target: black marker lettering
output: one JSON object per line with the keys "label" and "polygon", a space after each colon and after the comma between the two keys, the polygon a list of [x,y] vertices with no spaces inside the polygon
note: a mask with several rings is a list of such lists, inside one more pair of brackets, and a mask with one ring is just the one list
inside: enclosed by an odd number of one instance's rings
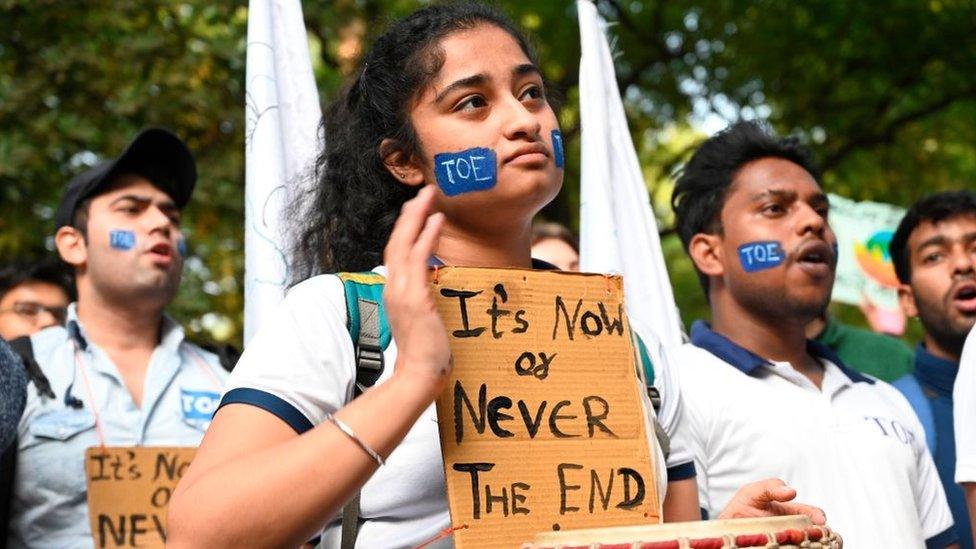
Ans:
{"label": "black marker lettering", "polygon": [[498,306],[498,297],[501,297],[502,303],[507,302],[508,297],[503,285],[499,283],[495,285],[494,290],[497,295],[493,298],[491,307],[486,311],[491,317],[491,331],[494,339],[498,339],[502,337],[503,333],[498,331],[497,326],[498,318],[504,316],[511,314],[511,311],[506,309],[500,309]]}
{"label": "black marker lettering", "polygon": [[483,292],[477,290],[477,292],[444,288],[440,290],[441,295],[445,297],[455,297],[459,298],[459,305],[463,328],[462,330],[456,330],[452,332],[453,336],[458,338],[475,337],[479,336],[485,331],[486,327],[470,328],[467,311],[466,300]]}
{"label": "black marker lettering", "polygon": [[499,421],[505,421],[513,419],[513,416],[501,412],[501,410],[506,410],[512,408],[512,401],[509,397],[503,396],[494,397],[487,405],[488,419],[488,423],[493,433],[500,438],[505,438],[514,437],[513,433],[499,426]]}
{"label": "black marker lettering", "polygon": [[149,531],[144,527],[138,525],[147,521],[147,516],[144,514],[135,514],[130,517],[131,522],[130,535],[129,537],[130,541],[130,546],[134,547],[138,547],[142,546],[141,540],[137,542],[136,537],[137,535],[141,536],[146,534]]}
{"label": "black marker lettering", "polygon": [[486,514],[490,514],[492,510],[494,502],[500,502],[503,507],[503,516],[507,517],[509,513],[508,502],[508,493],[505,487],[501,487],[501,496],[496,496],[491,494],[491,489],[487,483],[485,486]]}
{"label": "black marker lettering", "polygon": [[100,514],[98,516],[99,547],[106,547],[110,544],[106,538],[106,531],[110,537],[113,545],[120,546],[125,544],[126,532],[126,521],[124,515],[119,515],[119,527],[116,531],[115,523],[112,518],[106,515]]}
{"label": "black marker lettering", "polygon": [[555,353],[549,357],[545,352],[540,352],[539,356],[541,360],[539,366],[535,368],[534,373],[535,377],[540,380],[547,379],[551,363],[558,353]]}
{"label": "black marker lettering", "polygon": [[524,514],[530,514],[530,510],[527,508],[518,505],[526,500],[527,496],[518,492],[519,488],[526,491],[530,489],[531,485],[521,482],[516,482],[511,485],[512,504],[511,509],[513,515]]}
{"label": "black marker lettering", "polygon": [[164,509],[168,504],[171,497],[171,489],[165,486],[161,486],[154,491],[150,499],[150,503],[157,508]]}
{"label": "black marker lettering", "polygon": [[[581,318],[581,328],[584,334],[591,337],[599,335],[602,331],[603,327],[602,319],[594,313],[590,311],[586,311]],[[595,323],[595,326],[590,325]]]}
{"label": "black marker lettering", "polygon": [[563,400],[554,405],[550,414],[549,421],[549,425],[550,429],[555,436],[561,438],[573,438],[581,436],[579,435],[572,435],[562,432],[558,427],[556,421],[563,419],[577,419],[576,415],[563,416],[559,415],[559,410],[562,408],[571,404],[571,402],[567,400]]}
{"label": "black marker lettering", "polygon": [[573,506],[567,506],[567,492],[580,489],[581,485],[567,485],[565,477],[565,469],[583,469],[582,465],[569,463],[562,463],[557,466],[557,473],[559,482],[560,494],[560,514],[562,515],[568,512],[578,512],[580,508]]}
{"label": "black marker lettering", "polygon": [[[632,509],[638,506],[643,502],[645,495],[645,487],[644,482],[640,474],[632,468],[619,468],[618,473],[624,478],[622,479],[624,490],[624,500],[617,504],[617,507],[623,509]],[[636,493],[632,499],[630,496],[630,479],[633,479],[637,487]]]}
{"label": "black marker lettering", "polygon": [[520,309],[515,313],[514,320],[519,326],[512,329],[512,333],[525,333],[529,327],[529,323],[524,319],[525,311]]}
{"label": "black marker lettering", "polygon": [[580,309],[582,304],[582,300],[579,300],[576,306],[572,320],[569,319],[568,311],[563,301],[562,297],[557,295],[555,299],[555,320],[552,335],[552,339],[555,340],[559,324],[559,314],[561,309],[567,325],[568,338],[571,342],[574,338],[575,324],[579,315]]}
{"label": "black marker lettering", "polygon": [[606,307],[601,301],[599,307],[604,326],[608,334],[612,334],[615,330],[618,335],[623,335],[623,303],[618,304],[618,309],[617,318],[610,318],[607,312]]}
{"label": "black marker lettering", "polygon": [[486,384],[482,384],[479,389],[478,406],[477,412],[465,392],[460,380],[456,380],[454,391],[454,416],[456,439],[458,446],[463,439],[463,429],[462,402],[467,408],[476,429],[479,434],[483,433],[485,428],[485,416],[487,400],[486,398],[487,392]]}
{"label": "black marker lettering", "polygon": [[614,475],[612,467],[609,472],[607,487],[605,493],[598,474],[596,470],[591,470],[591,483],[589,503],[589,511],[592,515],[595,509],[595,496],[599,493],[599,499],[601,504],[602,510],[606,511],[609,507],[612,490]]}
{"label": "black marker lettering", "polygon": [[165,529],[158,515],[154,514],[153,513],[152,517],[154,524],[155,529],[163,542],[166,542],[167,539]]}
{"label": "black marker lettering", "polygon": [[90,459],[97,461],[98,465],[98,471],[97,475],[91,478],[92,481],[107,480],[112,478],[105,474],[105,461],[109,456],[106,454],[93,454]]}
{"label": "black marker lettering", "polygon": [[470,474],[472,491],[473,519],[479,519],[481,510],[480,505],[480,495],[478,473],[480,471],[484,472],[491,471],[495,465],[494,463],[454,463],[453,470],[460,472],[466,472]]}
{"label": "black marker lettering", "polygon": [[[583,399],[583,406],[587,422],[589,438],[593,438],[594,434],[594,427],[598,427],[602,431],[614,438],[618,438],[603,422],[607,417],[609,413],[609,405],[607,401],[601,397],[593,395],[594,396],[588,396]],[[603,410],[598,414],[594,413],[591,403],[599,404]]]}
{"label": "black marker lettering", "polygon": [[516,361],[515,366],[516,373],[521,376],[527,376],[532,375],[535,367],[535,356],[533,352],[526,351],[521,354]]}
{"label": "black marker lettering", "polygon": [[538,409],[534,421],[531,417],[524,401],[520,400],[518,402],[518,406],[530,438],[534,438],[538,431],[544,411],[547,405],[547,401],[542,401]]}

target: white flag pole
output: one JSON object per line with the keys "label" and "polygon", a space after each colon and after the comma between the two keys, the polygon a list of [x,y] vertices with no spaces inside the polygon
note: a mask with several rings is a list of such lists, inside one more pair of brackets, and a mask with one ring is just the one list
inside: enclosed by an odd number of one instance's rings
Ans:
{"label": "white flag pole", "polygon": [[581,56],[579,80],[582,148],[581,169],[581,269],[585,271],[623,274],[627,311],[632,327],[647,342],[658,340],[666,346],[680,345],[682,329],[663,255],[658,230],[637,156],[628,127],[616,80],[612,57],[605,33],[606,25],[590,0],[577,0],[581,42]]}
{"label": "white flag pole", "polygon": [[249,0],[246,58],[245,153],[246,165],[245,214],[245,297],[244,342],[250,341],[266,313],[282,299],[287,280],[286,249],[281,223],[282,211],[315,156],[318,147],[317,132],[321,111],[310,58],[300,0]]}

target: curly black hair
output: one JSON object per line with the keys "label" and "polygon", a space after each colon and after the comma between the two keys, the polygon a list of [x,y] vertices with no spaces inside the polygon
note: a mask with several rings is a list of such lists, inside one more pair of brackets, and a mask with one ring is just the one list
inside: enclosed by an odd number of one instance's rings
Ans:
{"label": "curly black hair", "polygon": [[900,222],[889,244],[889,250],[897,277],[904,284],[910,283],[911,273],[910,254],[908,248],[908,241],[913,231],[920,225],[925,222],[937,223],[954,217],[968,215],[976,216],[976,193],[968,190],[957,190],[938,193],[922,198],[910,208]]}
{"label": "curly black hair", "polygon": [[[810,151],[795,138],[777,138],[764,126],[754,122],[739,122],[704,141],[678,175],[671,201],[676,217],[676,229],[687,252],[693,237],[699,233],[718,234],[722,232],[720,214],[730,186],[741,168],[752,161],[764,158],[782,158],[803,167],[819,184],[821,174],[812,159]],[[708,279],[699,271],[699,279],[707,297],[708,293]]]}
{"label": "curly black hair", "polygon": [[[509,33],[533,63],[537,59],[527,40],[505,16],[480,3],[456,3],[427,7],[390,26],[367,54],[358,77],[344,87],[337,98],[325,110],[320,130],[323,142],[314,170],[316,184],[309,190],[296,196],[288,210],[291,230],[290,283],[294,284],[320,273],[365,271],[381,263],[383,250],[403,204],[420,190],[397,182],[384,166],[382,156],[398,151],[408,158],[422,155],[422,150],[409,119],[409,110],[413,102],[444,64],[444,53],[438,46],[450,33],[486,24],[495,26]],[[382,141],[389,138],[396,144],[391,150],[379,151]]]}

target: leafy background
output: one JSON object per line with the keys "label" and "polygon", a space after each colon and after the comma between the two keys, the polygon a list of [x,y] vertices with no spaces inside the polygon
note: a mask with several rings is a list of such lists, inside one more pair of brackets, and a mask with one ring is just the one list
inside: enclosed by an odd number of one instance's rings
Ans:
{"label": "leafy background", "polygon": [[[859,200],[878,200],[905,206],[931,191],[973,186],[976,173],[976,8],[966,0],[926,0],[783,2],[768,0],[595,0],[600,12],[610,21],[620,88],[663,238],[668,264],[685,322],[708,315],[691,266],[671,230],[670,177],[707,134],[739,119],[763,119],[782,134],[797,134],[814,149],[825,170],[826,190]],[[52,215],[62,186],[71,176],[118,152],[142,126],[169,126],[186,139],[197,157],[200,177],[194,200],[185,217],[192,243],[182,293],[170,310],[198,338],[240,343],[242,322],[244,57],[248,8],[242,4],[196,0],[86,1],[0,0],[0,260],[51,254]],[[579,189],[578,37],[574,3],[566,1],[499,0],[496,4],[533,35],[545,72],[563,98],[560,118],[567,147],[565,191],[542,214],[577,228]],[[327,102],[387,21],[430,3],[415,0],[335,0],[303,3],[320,97]],[[865,324],[856,308],[834,305],[835,313],[851,323]],[[919,328],[913,324],[907,339],[919,338]]]}

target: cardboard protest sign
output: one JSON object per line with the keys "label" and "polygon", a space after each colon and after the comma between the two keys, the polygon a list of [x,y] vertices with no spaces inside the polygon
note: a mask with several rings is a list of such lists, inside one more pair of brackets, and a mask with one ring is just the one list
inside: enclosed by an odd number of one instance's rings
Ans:
{"label": "cardboard protest sign", "polygon": [[164,547],[166,539],[166,527],[167,507],[176,485],[185,472],[196,452],[196,448],[174,447],[92,447],[87,450],[85,458],[89,516],[95,547]]}
{"label": "cardboard protest sign", "polygon": [[438,419],[456,547],[516,547],[543,531],[659,522],[660,509],[648,437],[649,429],[636,370],[636,360],[624,307],[622,281],[619,277],[542,271],[447,267],[436,271],[432,287],[451,342],[454,368],[448,389],[437,400]]}

